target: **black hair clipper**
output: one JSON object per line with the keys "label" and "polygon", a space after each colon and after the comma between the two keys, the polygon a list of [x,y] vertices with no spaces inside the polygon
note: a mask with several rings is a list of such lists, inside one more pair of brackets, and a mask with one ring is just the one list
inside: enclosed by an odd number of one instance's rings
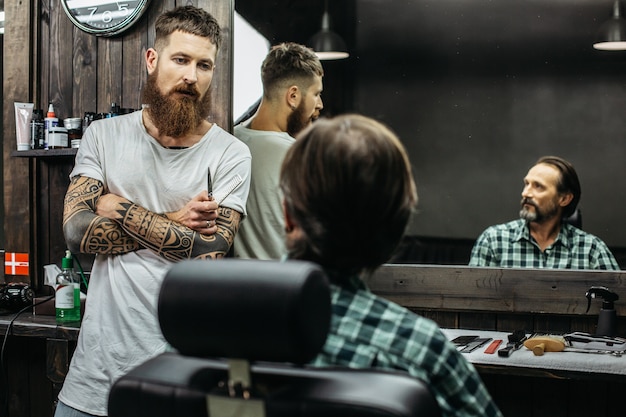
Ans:
{"label": "black hair clipper", "polygon": [[512,334],[508,335],[508,341],[507,345],[498,351],[498,356],[503,357],[509,357],[514,351],[520,349],[524,341],[528,338],[525,331],[521,330],[515,330]]}

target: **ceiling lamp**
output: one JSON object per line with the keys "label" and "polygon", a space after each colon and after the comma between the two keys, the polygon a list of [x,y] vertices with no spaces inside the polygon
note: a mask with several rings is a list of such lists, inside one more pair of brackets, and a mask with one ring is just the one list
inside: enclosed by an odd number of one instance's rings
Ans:
{"label": "ceiling lamp", "polygon": [[344,59],[350,56],[349,55],[346,44],[342,38],[336,33],[330,30],[330,19],[328,11],[328,0],[325,0],[325,6],[324,13],[322,17],[322,25],[321,30],[311,37],[308,42],[320,60],[329,60]]}
{"label": "ceiling lamp", "polygon": [[620,4],[619,0],[614,0],[613,13],[612,17],[601,26],[598,32],[596,43],[593,44],[594,49],[603,50],[615,51],[620,50],[626,50],[626,20],[622,17]]}

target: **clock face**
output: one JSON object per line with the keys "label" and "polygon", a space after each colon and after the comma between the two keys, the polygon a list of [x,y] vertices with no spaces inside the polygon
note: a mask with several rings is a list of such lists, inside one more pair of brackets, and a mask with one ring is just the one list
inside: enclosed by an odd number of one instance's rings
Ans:
{"label": "clock face", "polygon": [[103,0],[61,0],[66,13],[75,26],[88,33],[100,36],[110,36],[118,34],[127,29],[136,22],[147,8],[150,0],[123,0],[119,1]]}

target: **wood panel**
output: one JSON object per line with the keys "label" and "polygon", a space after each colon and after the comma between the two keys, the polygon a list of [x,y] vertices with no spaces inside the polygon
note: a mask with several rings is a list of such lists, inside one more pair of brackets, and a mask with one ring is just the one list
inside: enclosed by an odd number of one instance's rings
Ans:
{"label": "wood panel", "polygon": [[13,322],[11,317],[0,317],[0,337],[4,338],[10,326],[10,334],[5,341],[4,351],[3,376],[0,381],[0,416],[15,417],[51,417],[54,413],[54,407],[59,390],[69,367],[69,362],[74,351],[79,330],[78,325],[57,326],[54,316],[24,314]]}
{"label": "wood panel", "polygon": [[[98,38],[97,87],[97,112],[107,113],[111,108],[111,103],[121,103],[122,99],[122,83],[124,78],[122,57],[123,47],[123,38]],[[132,100],[137,98],[129,94]],[[137,55],[141,52],[137,50]]]}
{"label": "wood panel", "polygon": [[50,27],[48,47],[41,52],[48,53],[50,66],[48,76],[49,88],[47,97],[41,96],[41,107],[46,111],[48,102],[52,102],[54,106],[56,115],[60,121],[65,118],[72,116],[72,100],[74,88],[73,81],[73,44],[72,40],[73,30],[73,26],[65,14],[60,1],[52,1],[50,4]]}
{"label": "wood panel", "polygon": [[121,90],[123,93],[118,103],[122,108],[141,109],[141,92],[147,80],[147,74],[145,62],[145,55],[147,50],[148,40],[148,21],[145,15],[138,24],[138,30],[132,32],[126,37],[122,46],[122,58],[121,63],[125,73],[121,83]]}
{"label": "wood panel", "polygon": [[86,111],[96,112],[97,108],[96,102],[97,80],[97,73],[96,68],[98,56],[97,55],[97,38],[84,32],[77,28],[73,28],[73,61],[72,65],[73,83],[75,87],[75,91],[72,95],[72,106],[71,117],[82,117]]}
{"label": "wood panel", "polygon": [[[31,56],[28,47],[31,40],[30,14],[31,8],[30,2],[5,1],[4,7],[6,23],[4,37],[4,54],[8,59],[4,59],[3,76],[3,92],[4,96],[3,115],[3,127],[4,131],[3,152],[4,237],[5,241],[4,250],[11,252],[29,252],[30,237],[24,230],[24,224],[30,222],[32,214],[29,203],[29,167],[28,160],[20,159],[12,159],[6,156],[16,149],[15,128],[14,102],[31,102],[30,83]],[[2,275],[4,281],[4,268],[2,268]]]}
{"label": "wood panel", "polygon": [[[418,314],[432,319],[442,327],[506,331],[523,330],[531,332],[543,332],[566,333],[572,331],[595,332],[602,301],[593,299],[588,313],[587,306],[586,292],[591,286],[598,285],[606,286],[624,299],[626,295],[626,272],[481,268],[459,266],[451,267],[431,265],[390,265],[382,267],[366,280],[373,292],[408,308]],[[615,302],[618,335],[626,335],[626,302]]]}
{"label": "wood panel", "polygon": [[204,8],[216,18],[222,28],[222,43],[216,61],[216,66],[211,87],[212,107],[209,116],[209,120],[216,123],[225,130],[232,131],[233,83],[232,84],[233,62],[233,48],[228,46],[233,44],[234,0],[227,0],[219,2],[212,0],[197,0],[197,6]]}
{"label": "wood panel", "polygon": [[[586,271],[542,269],[478,268],[461,266],[411,265],[385,265],[366,280],[373,291],[407,307],[458,310],[508,312],[568,314],[575,315],[597,315],[601,305],[600,300],[592,300],[590,311],[586,313],[587,305],[586,292],[592,286],[603,285],[626,298],[626,272],[616,271]],[[618,316],[626,315],[626,303],[617,301],[615,305]]]}

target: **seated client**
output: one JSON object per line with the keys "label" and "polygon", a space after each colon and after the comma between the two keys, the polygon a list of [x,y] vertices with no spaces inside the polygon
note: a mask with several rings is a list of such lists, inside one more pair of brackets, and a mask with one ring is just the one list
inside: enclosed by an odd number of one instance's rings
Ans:
{"label": "seated client", "polygon": [[406,371],[429,385],[445,416],[497,416],[501,415],[474,368],[445,336],[434,322],[371,293],[360,278],[362,273],[370,273],[389,259],[401,239],[417,200],[417,195],[407,154],[398,138],[386,127],[371,119],[356,115],[348,115],[329,119],[322,119],[302,132],[287,153],[281,169],[280,186],[284,196],[286,242],[289,258],[316,262],[324,268],[331,282],[332,300],[332,320],[328,338],[321,352],[313,362],[315,366],[347,366],[355,368],[377,368]]}

